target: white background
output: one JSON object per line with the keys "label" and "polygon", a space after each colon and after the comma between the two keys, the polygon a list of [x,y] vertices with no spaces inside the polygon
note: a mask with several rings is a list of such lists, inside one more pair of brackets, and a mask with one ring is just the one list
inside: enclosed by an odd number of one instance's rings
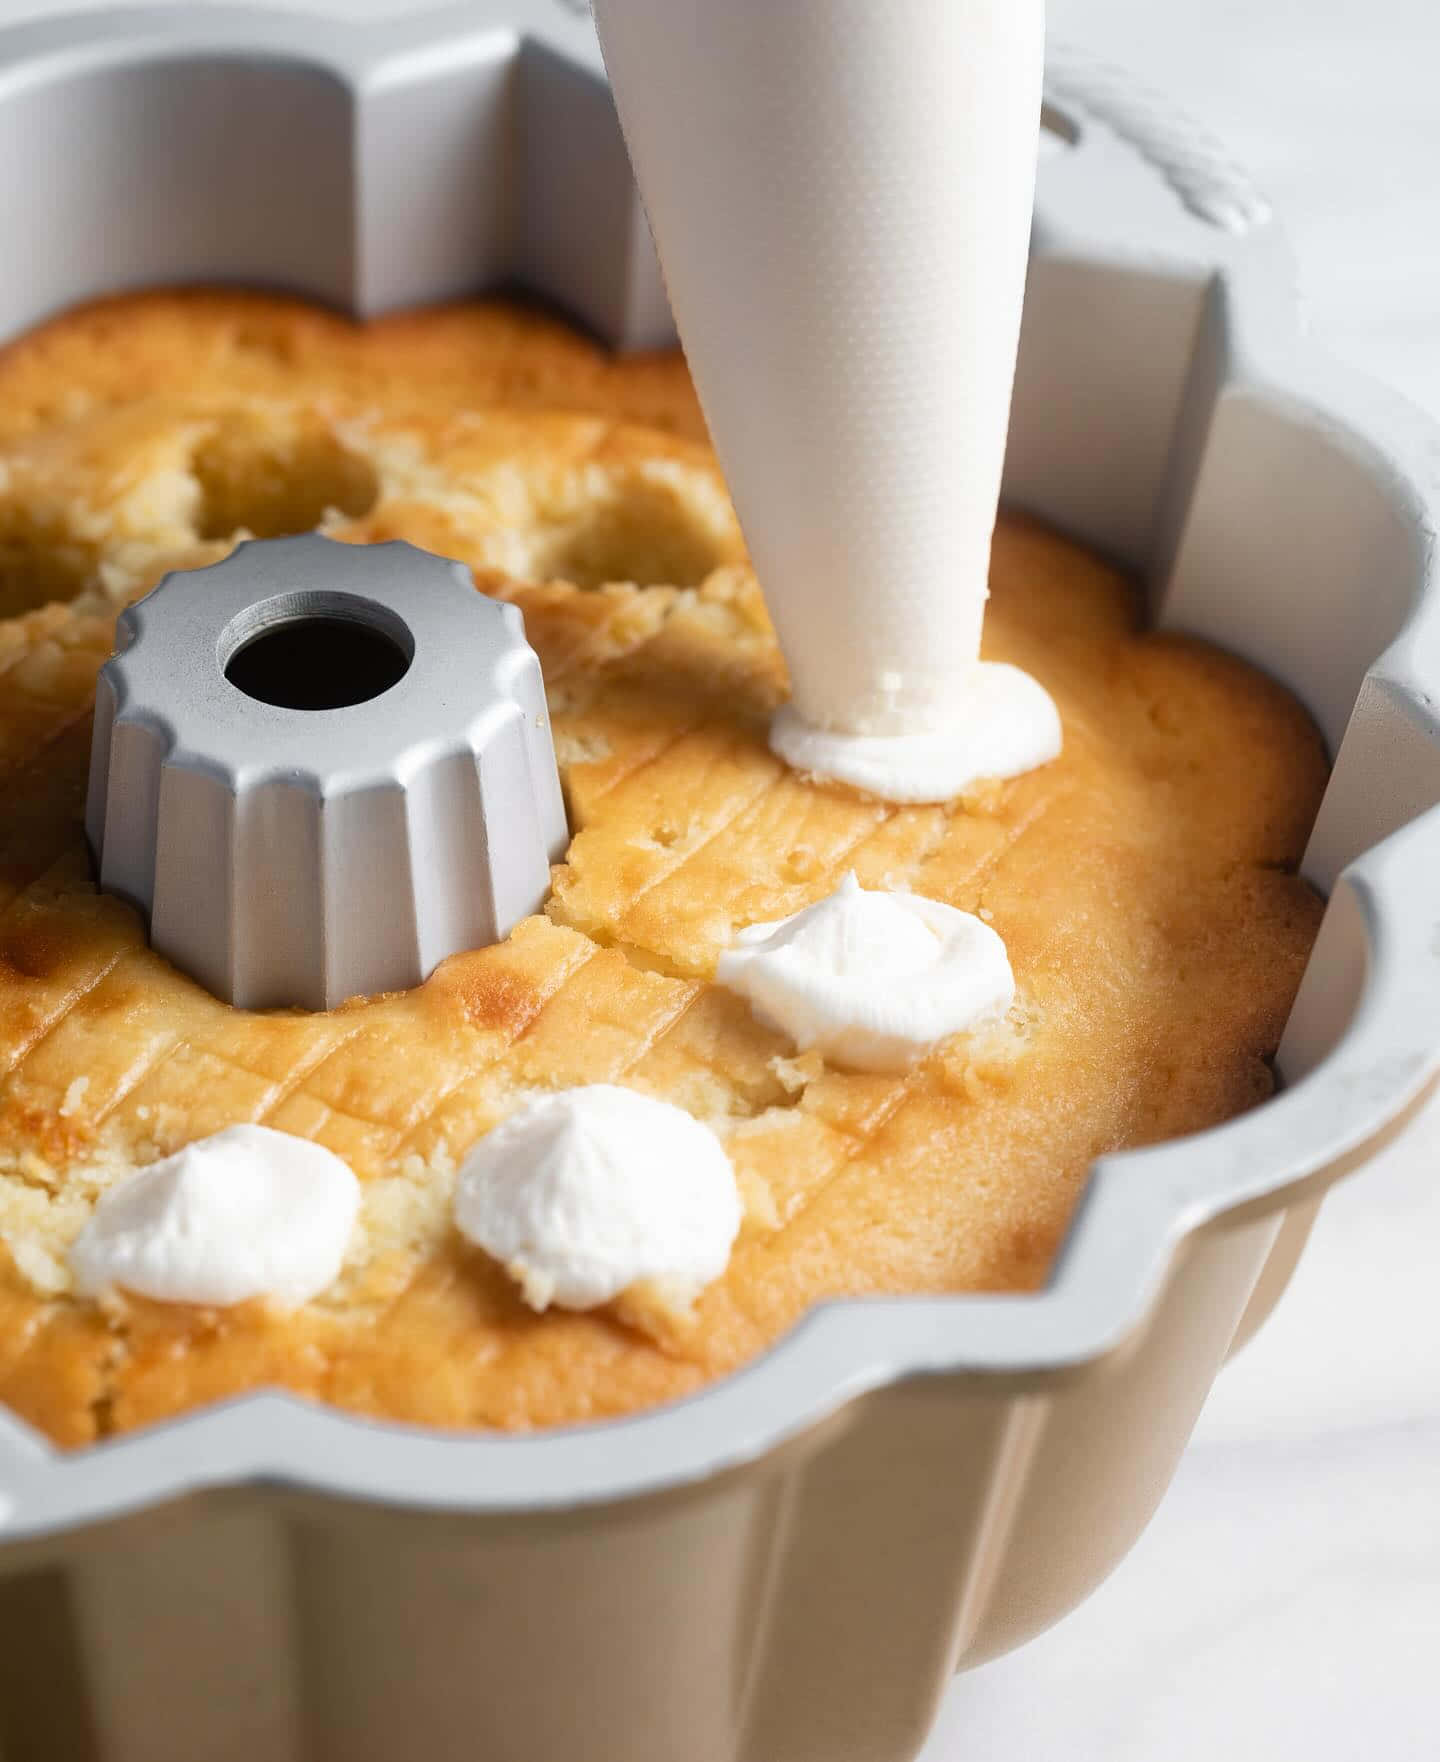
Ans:
{"label": "white background", "polygon": [[[1439,1111],[1404,1144],[1332,1198],[1291,1295],[1265,1333],[1222,1378],[1168,1500],[1133,1556],[1083,1610],[1022,1653],[957,1682],[924,1762],[1427,1762],[1440,1757],[1440,1244]],[[1440,412],[1440,0],[1050,0],[1053,32],[1139,72],[1224,137],[1276,202],[1295,240],[1315,327],[1336,349]],[[312,0],[313,11],[372,15],[397,11],[405,0]],[[62,9],[49,0],[0,0],[0,19]]]}

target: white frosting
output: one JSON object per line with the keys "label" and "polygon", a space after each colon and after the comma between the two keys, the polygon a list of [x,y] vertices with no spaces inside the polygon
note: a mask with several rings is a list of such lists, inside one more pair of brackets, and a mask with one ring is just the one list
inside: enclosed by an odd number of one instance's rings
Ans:
{"label": "white frosting", "polygon": [[1008,425],[1030,237],[1043,75],[1044,0],[792,0],[770,6],[690,0],[594,0],[593,11],[688,359],[790,672],[793,708],[776,724],[774,747],[787,761],[900,801],[946,798],[982,777],[1008,775],[1055,756],[1058,721],[1038,685],[1022,693],[1013,672],[976,684],[981,632]]}
{"label": "white frosting", "polygon": [[910,803],[946,801],[983,780],[1015,777],[1055,759],[1062,749],[1062,728],[1056,705],[1041,685],[1025,672],[1004,663],[976,663],[958,690],[955,710],[923,732],[888,734],[851,734],[818,728],[804,721],[791,705],[780,709],[771,726],[771,748],[796,770],[844,782],[886,800]]}
{"label": "white frosting", "polygon": [[1016,986],[1001,936],[978,918],[938,902],[911,894],[862,890],[853,872],[826,899],[777,923],[760,923],[740,932],[734,947],[719,958],[717,980],[748,998],[759,1019],[791,1036],[800,1050],[817,1049],[832,1062],[859,1070],[903,1072],[938,1040],[1002,1015],[1013,1001]]}
{"label": "white frosting", "polygon": [[241,1125],[225,1129],[123,1179],[103,1195],[70,1252],[76,1291],[87,1296],[115,1286],[161,1301],[226,1306],[262,1297],[297,1306],[319,1294],[337,1278],[358,1210],[361,1190],[354,1174],[342,1160],[318,1144],[263,1127]]}
{"label": "white frosting", "polygon": [[741,1205],[731,1163],[716,1136],[681,1109],[624,1088],[595,1084],[542,1096],[521,1106],[474,1147],[461,1167],[455,1199],[455,1222],[463,1234],[504,1264],[537,1311],[553,1305],[581,1310],[603,1305],[640,1281],[655,1281],[682,1304],[723,1273],[741,1222]]}

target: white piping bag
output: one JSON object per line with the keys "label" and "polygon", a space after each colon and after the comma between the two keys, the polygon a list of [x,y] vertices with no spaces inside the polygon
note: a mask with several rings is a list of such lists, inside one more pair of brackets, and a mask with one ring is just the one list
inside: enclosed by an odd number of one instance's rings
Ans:
{"label": "white piping bag", "polygon": [[900,801],[946,800],[982,778],[1012,776],[1054,758],[1060,743],[1059,715],[1042,687],[1016,669],[978,659],[1017,348],[1035,177],[1043,68],[1044,0],[592,0],[601,42],[686,353],[790,670],[793,697],[772,727],[772,746],[794,766]]}

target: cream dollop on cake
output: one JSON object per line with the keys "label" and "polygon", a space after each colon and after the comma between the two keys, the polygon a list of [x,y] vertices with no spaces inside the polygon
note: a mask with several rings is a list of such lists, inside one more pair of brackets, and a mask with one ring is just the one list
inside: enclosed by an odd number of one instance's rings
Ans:
{"label": "cream dollop on cake", "polygon": [[102,1195],[70,1253],[77,1293],[89,1296],[116,1287],[163,1302],[226,1307],[261,1297],[296,1306],[316,1297],[337,1278],[359,1209],[360,1185],[341,1158],[318,1144],[255,1125],[237,1125],[215,1134],[126,1177]]}
{"label": "cream dollop on cake", "polygon": [[905,1070],[939,1040],[1003,1015],[1015,998],[1015,982],[1002,938],[979,918],[940,902],[907,893],[862,889],[852,870],[829,897],[778,922],[757,924],[739,933],[734,947],[720,955],[717,980],[748,998],[761,1022],[789,1034],[800,1051],[816,1050],[835,1063],[852,1069],[894,1073]]}
{"label": "cream dollop on cake", "polygon": [[724,1272],[741,1222],[741,1204],[731,1164],[715,1135],[680,1108],[615,1085],[597,1084],[544,1096],[524,1104],[471,1151],[460,1171],[454,1214],[460,1232],[506,1266],[532,1308],[596,1309],[641,1282],[655,1284],[681,1308]]}

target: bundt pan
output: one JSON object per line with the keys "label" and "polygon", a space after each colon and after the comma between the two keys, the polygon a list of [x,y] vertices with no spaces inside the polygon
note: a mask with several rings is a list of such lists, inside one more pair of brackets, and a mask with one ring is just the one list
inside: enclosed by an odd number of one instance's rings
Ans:
{"label": "bundt pan", "polygon": [[[1134,567],[1151,586],[1155,618],[1238,650],[1294,687],[1325,727],[1337,764],[1306,862],[1331,904],[1280,1055],[1283,1090],[1255,1113],[1195,1138],[1099,1163],[1049,1287],[1039,1296],[844,1302],[826,1306],[748,1371],[696,1398],[635,1420],[534,1437],[456,1437],[367,1423],[271,1394],[63,1456],[11,1418],[0,1421],[0,1748],[7,1762],[402,1762],[899,1762],[919,1750],[950,1674],[1019,1644],[1076,1605],[1124,1555],[1158,1502],[1217,1370],[1281,1294],[1325,1189],[1400,1128],[1433,1083],[1440,1057],[1440,592],[1435,581],[1435,433],[1300,341],[1286,251],[1263,206],[1206,145],[1124,84],[1056,58],[1009,465],[1008,498]],[[105,14],[0,33],[0,330],[11,334],[77,299],[122,288],[199,279],[283,285],[365,313],[513,283],[559,302],[620,347],[665,341],[667,309],[583,5],[553,0],[474,0],[450,14],[370,28],[209,7]]]}

